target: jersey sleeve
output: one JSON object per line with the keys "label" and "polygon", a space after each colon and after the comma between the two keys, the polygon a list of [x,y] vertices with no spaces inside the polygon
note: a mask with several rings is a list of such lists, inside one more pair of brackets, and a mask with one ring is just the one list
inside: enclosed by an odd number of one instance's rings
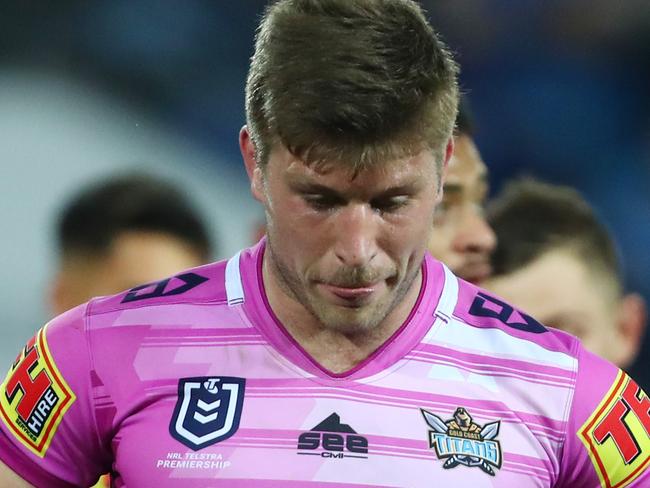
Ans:
{"label": "jersey sleeve", "polygon": [[95,419],[92,382],[92,362],[86,338],[84,305],[65,313],[44,326],[27,344],[10,367],[7,375],[0,388],[0,459],[20,476],[37,487],[45,486],[50,487],[91,486],[101,473],[111,470],[106,442],[101,439]]}
{"label": "jersey sleeve", "polygon": [[556,488],[620,488],[631,487],[638,488],[650,486],[650,400],[644,391],[625,373],[603,359],[585,350],[580,345],[576,386],[568,421],[568,429],[560,469],[560,477]]}

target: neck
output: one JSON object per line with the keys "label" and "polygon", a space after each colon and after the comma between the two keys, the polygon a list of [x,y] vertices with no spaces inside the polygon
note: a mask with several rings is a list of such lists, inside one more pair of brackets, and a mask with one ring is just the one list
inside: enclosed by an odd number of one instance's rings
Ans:
{"label": "neck", "polygon": [[416,302],[422,286],[422,274],[421,269],[406,294],[381,322],[372,328],[355,331],[342,331],[325,325],[282,284],[268,251],[263,258],[263,279],[268,301],[275,315],[295,341],[322,367],[336,374],[348,371],[366,359],[392,337],[407,319]]}

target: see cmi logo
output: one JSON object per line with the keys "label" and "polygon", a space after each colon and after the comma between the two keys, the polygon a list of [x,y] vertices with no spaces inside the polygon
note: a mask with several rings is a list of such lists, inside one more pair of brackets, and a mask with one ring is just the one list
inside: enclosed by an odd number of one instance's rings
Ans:
{"label": "see cmi logo", "polygon": [[334,459],[351,458],[357,458],[366,459],[368,452],[368,442],[367,438],[357,434],[357,432],[347,424],[342,424],[338,414],[333,413],[309,431],[301,434],[298,439],[297,454],[306,455],[311,455]]}
{"label": "see cmi logo", "polygon": [[478,467],[487,474],[495,476],[494,468],[501,468],[502,458],[500,443],[495,439],[499,432],[500,421],[486,424],[482,427],[474,422],[468,412],[464,408],[460,407],[455,411],[452,419],[445,421],[431,412],[421,409],[424,419],[432,430],[429,431],[429,447],[435,449],[436,454],[439,459],[445,459],[443,469],[451,469],[461,465],[469,467]]}
{"label": "see cmi logo", "polygon": [[601,481],[601,486],[605,488],[622,488],[627,486],[641,474],[650,464],[650,399],[632,379],[620,371],[607,395],[579,431],[579,437],[587,449]]}
{"label": "see cmi logo", "polygon": [[44,457],[54,434],[64,414],[76,398],[57,368],[51,356],[45,333],[46,326],[33,338],[28,343],[16,359],[0,389],[0,415],[7,426],[19,441],[31,451],[40,457]]}

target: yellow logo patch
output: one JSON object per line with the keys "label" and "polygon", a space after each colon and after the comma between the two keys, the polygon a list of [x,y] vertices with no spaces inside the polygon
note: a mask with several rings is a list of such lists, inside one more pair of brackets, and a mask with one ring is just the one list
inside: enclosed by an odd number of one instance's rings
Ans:
{"label": "yellow logo patch", "polygon": [[44,457],[54,434],[64,414],[76,398],[57,368],[52,358],[46,340],[44,327],[28,343],[13,364],[0,388],[0,417],[19,441],[31,451],[40,457]]}
{"label": "yellow logo patch", "polygon": [[627,486],[641,474],[650,463],[650,399],[632,379],[620,370],[613,385],[603,400],[579,431],[579,436],[588,451],[603,488],[622,488]]}

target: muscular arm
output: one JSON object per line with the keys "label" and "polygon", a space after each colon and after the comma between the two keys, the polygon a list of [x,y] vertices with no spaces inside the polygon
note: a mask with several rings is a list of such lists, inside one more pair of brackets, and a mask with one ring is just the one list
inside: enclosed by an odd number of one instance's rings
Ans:
{"label": "muscular arm", "polygon": [[27,482],[8,467],[0,460],[0,485],[4,488],[35,488]]}

